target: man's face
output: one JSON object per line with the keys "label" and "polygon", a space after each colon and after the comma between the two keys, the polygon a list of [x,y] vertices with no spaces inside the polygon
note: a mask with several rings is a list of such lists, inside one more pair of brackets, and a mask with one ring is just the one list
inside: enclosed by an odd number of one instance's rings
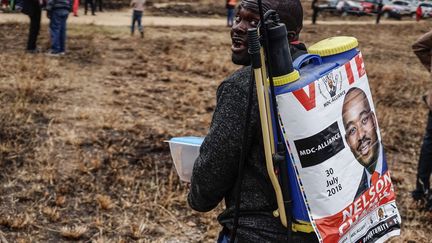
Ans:
{"label": "man's face", "polygon": [[331,90],[334,86],[333,80],[329,78],[328,81],[328,85]]}
{"label": "man's face", "polygon": [[343,123],[345,128],[346,136],[345,134],[346,141],[358,162],[371,171],[374,170],[378,157],[378,152],[379,146],[376,128],[375,114],[371,111],[369,103],[366,96],[363,91],[355,90],[346,95],[344,102],[342,111],[343,113]]}
{"label": "man's face", "polygon": [[257,27],[260,19],[258,12],[258,6],[256,1],[247,0],[243,0],[239,6],[237,10],[236,16],[231,31],[232,47],[231,45],[232,55],[232,60],[234,64],[241,65],[250,65],[250,56],[248,52],[248,40],[247,31],[248,29]]}
{"label": "man's face", "polygon": [[384,213],[382,209],[381,208],[378,210],[378,214],[380,219],[384,217]]}

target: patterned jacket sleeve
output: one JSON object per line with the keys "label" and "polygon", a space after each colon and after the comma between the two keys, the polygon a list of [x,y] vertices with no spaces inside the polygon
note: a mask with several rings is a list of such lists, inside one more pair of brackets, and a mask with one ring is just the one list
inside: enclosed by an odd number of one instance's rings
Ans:
{"label": "patterned jacket sleeve", "polygon": [[209,131],[200,149],[200,154],[194,165],[191,181],[191,188],[188,197],[188,202],[191,207],[197,211],[206,212],[214,209],[224,197],[234,186],[238,172],[238,165],[241,148],[241,141],[247,100],[247,96],[245,90],[240,88],[235,82],[223,82],[219,88],[217,94],[217,104],[213,116]]}

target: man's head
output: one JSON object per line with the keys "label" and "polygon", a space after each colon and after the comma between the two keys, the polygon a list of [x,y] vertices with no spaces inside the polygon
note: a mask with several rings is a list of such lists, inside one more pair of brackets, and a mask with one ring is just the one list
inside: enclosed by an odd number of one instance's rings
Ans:
{"label": "man's head", "polygon": [[[260,20],[259,11],[257,0],[243,0],[238,7],[235,20],[231,30],[232,46],[231,48],[232,52],[232,60],[235,64],[242,65],[250,65],[250,57],[248,51],[248,46],[247,29],[257,27],[259,20]],[[263,8],[264,12],[271,9],[275,10],[279,15],[281,22],[285,24],[287,28],[289,41],[293,41],[298,40],[300,32],[302,28],[303,15],[303,11],[300,0],[262,0]]]}
{"label": "man's head", "polygon": [[332,78],[329,78],[327,84],[328,82],[328,85],[331,91],[335,86],[334,82]]}
{"label": "man's head", "polygon": [[379,219],[385,218],[384,217],[384,212],[382,208],[380,208],[378,209],[378,213]]}
{"label": "man's head", "polygon": [[378,158],[379,150],[379,144],[377,132],[376,118],[374,112],[371,110],[369,102],[365,93],[360,88],[351,88],[347,93],[344,100],[342,109],[343,123],[346,132],[345,137],[346,141],[357,160],[361,164],[372,173],[375,169]]}

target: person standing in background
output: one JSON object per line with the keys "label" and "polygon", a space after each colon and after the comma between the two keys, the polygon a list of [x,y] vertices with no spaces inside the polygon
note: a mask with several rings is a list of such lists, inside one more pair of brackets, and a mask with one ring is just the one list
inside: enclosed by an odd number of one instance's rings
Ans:
{"label": "person standing in background", "polygon": [[237,2],[236,4],[236,0],[227,0],[226,6],[227,12],[227,25],[228,27],[232,27],[235,15],[235,9]]}
{"label": "person standing in background", "polygon": [[132,21],[131,30],[131,35],[134,35],[135,27],[135,22],[137,22],[139,31],[141,35],[141,38],[144,38],[144,32],[142,24],[142,18],[144,9],[144,5],[146,1],[147,0],[132,0],[130,4],[130,5],[133,9]]}
{"label": "person standing in background", "polygon": [[422,9],[420,5],[419,5],[416,10],[416,21],[419,22],[421,20],[422,16]]}
{"label": "person standing in background", "polygon": [[[429,86],[427,93],[423,96],[423,100],[428,108],[428,115],[426,129],[421,148],[419,157],[416,184],[416,189],[412,193],[413,199],[417,201],[426,201],[426,210],[432,210],[432,195],[430,192],[430,178],[432,171],[432,90]],[[430,31],[418,38],[412,46],[413,51],[427,70],[431,73],[432,49],[432,31]]]}
{"label": "person standing in background", "polygon": [[36,53],[38,52],[37,45],[37,39],[39,34],[41,21],[41,11],[42,11],[41,7],[44,1],[40,0],[25,0],[21,3],[23,3],[22,8],[22,12],[27,15],[28,15],[30,19],[30,23],[29,32],[26,50],[29,53]]}
{"label": "person standing in background", "polygon": [[318,1],[319,0],[313,0],[312,3],[311,7],[313,11],[312,20],[312,24],[316,24],[316,20],[319,12]]}
{"label": "person standing in background", "polygon": [[377,10],[376,23],[377,24],[379,24],[382,13],[383,4],[383,0],[378,0]]}
{"label": "person standing in background", "polygon": [[79,0],[73,0],[73,15],[76,17],[78,17],[79,4]]}
{"label": "person standing in background", "polygon": [[85,9],[84,14],[87,15],[88,7],[88,5],[90,5],[91,11],[93,16],[95,16],[95,8],[94,1],[92,0],[85,0],[85,4],[84,9]]}
{"label": "person standing in background", "polygon": [[65,53],[66,34],[67,26],[66,24],[69,13],[72,9],[72,0],[48,0],[46,10],[47,8],[47,15],[50,20],[49,26],[51,39],[51,49],[48,54],[53,56],[64,55]]}

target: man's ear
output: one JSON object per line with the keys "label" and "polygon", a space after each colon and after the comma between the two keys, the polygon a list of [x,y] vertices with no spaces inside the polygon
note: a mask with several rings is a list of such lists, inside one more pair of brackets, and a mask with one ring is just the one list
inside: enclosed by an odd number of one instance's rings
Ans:
{"label": "man's ear", "polygon": [[288,31],[287,35],[288,39],[289,42],[296,41],[297,39],[297,37],[296,39],[297,35],[295,31]]}

